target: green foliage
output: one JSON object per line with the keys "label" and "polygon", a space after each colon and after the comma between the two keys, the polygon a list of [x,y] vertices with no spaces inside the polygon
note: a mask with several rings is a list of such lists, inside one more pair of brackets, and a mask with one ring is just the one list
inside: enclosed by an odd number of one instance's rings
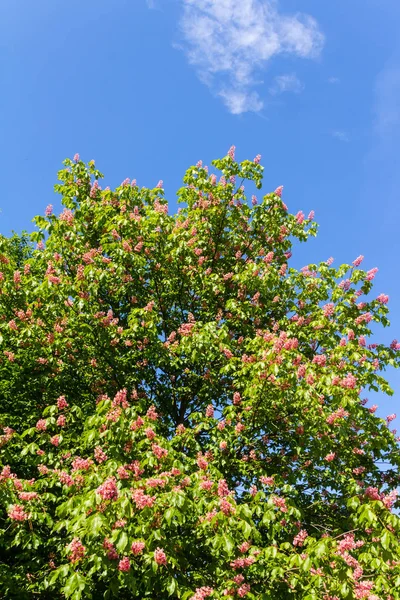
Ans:
{"label": "green foliage", "polygon": [[126,181],[114,190],[99,188],[100,173],[92,162],[66,160],[56,188],[62,197],[64,212],[34,218],[37,228],[33,234],[0,239],[0,421],[4,431],[0,441],[0,587],[3,598],[121,598],[184,599],[227,598],[314,600],[400,598],[400,520],[395,512],[400,448],[386,421],[377,418],[360,397],[369,390],[391,391],[380,372],[399,363],[399,345],[368,344],[371,323],[387,325],[386,298],[369,299],[374,271],[365,272],[353,264],[333,268],[329,261],[297,271],[288,265],[294,243],[317,233],[311,216],[289,214],[279,190],[248,203],[243,185],[246,180],[260,189],[263,169],[258,160],[236,163],[232,149],[224,159],[213,162],[223,176],[219,179],[200,164],[189,168],[177,196],[184,207],[170,216],[161,186],[150,190]]}

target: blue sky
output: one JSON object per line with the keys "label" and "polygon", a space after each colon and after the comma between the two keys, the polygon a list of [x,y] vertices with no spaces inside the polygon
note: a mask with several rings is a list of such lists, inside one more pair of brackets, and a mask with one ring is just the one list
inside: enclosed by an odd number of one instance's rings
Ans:
{"label": "blue sky", "polygon": [[[390,295],[392,329],[378,336],[385,342],[400,336],[399,229],[400,145],[400,43],[397,39],[400,25],[400,3],[396,0],[301,0],[71,0],[62,3],[51,0],[4,0],[0,5],[0,162],[1,168],[0,233],[32,228],[31,219],[50,203],[59,206],[52,188],[63,159],[78,152],[84,160],[94,159],[111,187],[127,177],[138,179],[139,185],[153,186],[162,178],[172,210],[175,206],[175,192],[187,167],[201,158],[207,164],[235,143],[239,160],[262,154],[265,171],[265,192],[284,184],[284,199],[292,211],[314,209],[320,226],[319,237],[297,251],[296,266],[334,256],[337,263],[351,261],[360,254],[365,255],[365,268],[379,267],[375,290]],[[399,411],[400,373],[390,373],[389,379],[397,394],[390,400],[379,399],[382,414]]]}

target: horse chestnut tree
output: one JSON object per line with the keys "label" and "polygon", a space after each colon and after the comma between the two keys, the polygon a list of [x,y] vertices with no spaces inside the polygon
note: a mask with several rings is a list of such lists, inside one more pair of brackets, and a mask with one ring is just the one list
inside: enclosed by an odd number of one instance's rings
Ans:
{"label": "horse chestnut tree", "polygon": [[49,205],[31,235],[0,237],[0,582],[2,598],[210,599],[311,600],[400,599],[400,521],[396,511],[400,458],[398,442],[390,426],[393,415],[380,419],[364,397],[370,391],[392,392],[380,372],[399,363],[400,344],[371,343],[371,326],[387,325],[387,296],[371,294],[376,269],[361,270],[362,257],[335,269],[331,259],[296,270],[289,265],[294,243],[317,233],[312,214],[290,214],[279,189],[261,198],[246,199],[244,183],[256,194],[262,183],[261,157],[237,163],[233,147],[225,158],[214,161],[212,173],[200,162],[188,170],[178,196],[182,208],[170,215],[161,183],[151,190],[126,180],[114,190],[100,188],[101,175],[93,161],[66,160],[57,186],[64,208],[57,217]]}

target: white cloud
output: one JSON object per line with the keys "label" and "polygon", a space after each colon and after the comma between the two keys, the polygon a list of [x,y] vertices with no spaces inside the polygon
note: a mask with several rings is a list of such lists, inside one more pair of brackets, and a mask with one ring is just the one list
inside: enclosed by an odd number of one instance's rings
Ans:
{"label": "white cloud", "polygon": [[333,76],[328,78],[328,83],[333,84],[338,84],[340,83],[340,79],[337,77],[336,77]]}
{"label": "white cloud", "polygon": [[350,140],[348,133],[342,130],[337,130],[332,132],[332,136],[337,139],[343,142],[349,142]]}
{"label": "white cloud", "polygon": [[190,63],[194,66],[201,81],[207,85],[217,95],[221,97],[230,112],[238,114],[248,111],[258,112],[263,108],[263,102],[254,88],[257,84],[256,76],[274,56],[289,54],[303,58],[312,58],[318,56],[324,43],[324,35],[320,32],[317,22],[310,16],[301,14],[287,15],[279,12],[277,0],[183,0],[183,12],[180,25],[184,41],[183,48]]}
{"label": "white cloud", "polygon": [[269,90],[272,95],[280,94],[284,92],[288,92],[299,93],[303,91],[304,87],[303,83],[299,80],[295,74],[286,74],[275,77],[272,85]]}

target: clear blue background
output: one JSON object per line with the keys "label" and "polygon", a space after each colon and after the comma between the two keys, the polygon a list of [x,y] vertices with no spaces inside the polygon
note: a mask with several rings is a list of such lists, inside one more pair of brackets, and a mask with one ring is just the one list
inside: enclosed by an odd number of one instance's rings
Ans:
{"label": "clear blue background", "polygon": [[[171,209],[175,209],[175,192],[187,167],[201,158],[207,165],[214,158],[225,155],[230,145],[235,143],[239,160],[263,154],[266,193],[284,183],[284,198],[292,211],[314,209],[321,229],[318,238],[299,248],[293,264],[297,266],[335,256],[336,263],[352,261],[358,254],[365,254],[365,268],[379,267],[375,290],[390,295],[392,328],[377,335],[377,339],[389,342],[400,335],[399,233],[400,49],[397,39],[400,26],[400,3],[396,0],[338,0],[334,2],[283,0],[279,6],[287,12],[303,11],[313,16],[325,38],[323,50],[315,61],[280,55],[268,63],[257,91],[266,104],[262,112],[231,115],[221,101],[201,80],[188,62],[180,26],[183,0],[90,0],[2,0],[0,7],[0,164],[1,168],[0,233],[32,228],[31,219],[51,202],[58,209],[58,200],[51,189],[63,159],[78,152],[84,160],[93,159],[106,176],[105,185],[117,185],[126,177],[137,178],[139,185],[153,186],[162,178]],[[305,87],[301,93],[270,96],[268,90],[274,76],[293,71]],[[379,398],[381,415],[396,412],[400,390],[400,374],[391,372],[389,379],[397,394],[389,400]]]}

